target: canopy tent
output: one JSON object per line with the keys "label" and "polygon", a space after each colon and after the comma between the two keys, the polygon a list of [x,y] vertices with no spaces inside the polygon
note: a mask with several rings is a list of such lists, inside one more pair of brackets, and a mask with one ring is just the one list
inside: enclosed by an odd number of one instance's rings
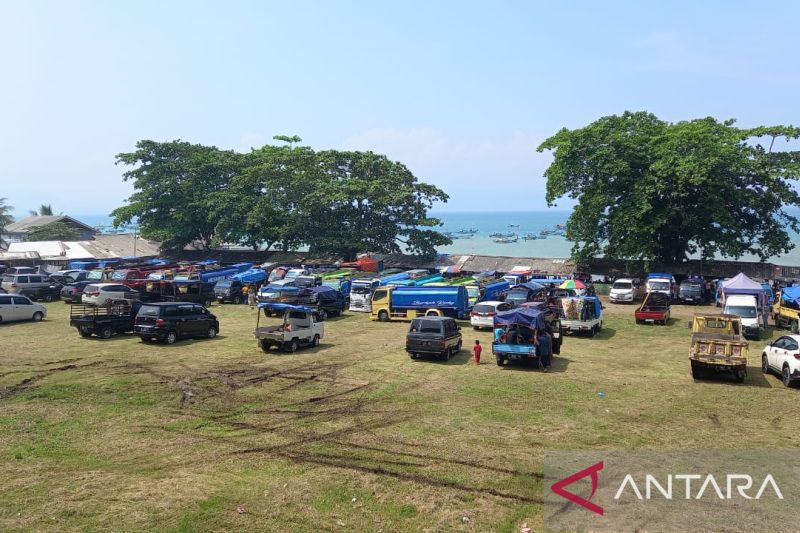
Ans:
{"label": "canopy tent", "polygon": [[524,287],[534,291],[537,291],[544,288],[544,286],[538,283],[530,281],[517,285],[511,288],[522,287]]}
{"label": "canopy tent", "polygon": [[533,329],[544,330],[545,325],[542,317],[544,310],[527,307],[518,307],[509,311],[498,313],[495,317],[494,321],[495,325],[511,326],[516,325],[524,326]]}
{"label": "canopy tent", "polygon": [[732,278],[723,282],[722,287],[724,295],[741,294],[746,294],[759,295],[764,293],[764,289],[761,284],[754,281],[743,273],[740,273]]}
{"label": "canopy tent", "polygon": [[461,271],[460,267],[459,267],[455,265],[451,265],[449,266],[441,267],[439,270],[440,273],[445,274],[445,273],[454,274],[460,273]]}

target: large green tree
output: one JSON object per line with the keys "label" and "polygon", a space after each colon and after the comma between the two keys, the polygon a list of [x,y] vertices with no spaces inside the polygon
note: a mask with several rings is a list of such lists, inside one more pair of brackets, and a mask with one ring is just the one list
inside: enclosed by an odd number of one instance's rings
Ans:
{"label": "large green tree", "polygon": [[548,205],[565,196],[578,201],[567,223],[567,238],[573,242],[572,258],[582,261],[599,254],[614,258],[640,259],[668,264],[680,263],[690,254],[698,253],[706,259],[719,255],[737,258],[747,253],[757,255],[762,259],[788,252],[793,247],[787,230],[798,231],[798,219],[784,208],[800,204],[794,183],[800,176],[800,152],[777,145],[777,141],[791,141],[800,137],[800,129],[789,126],[736,128],[733,120],[721,122],[711,118],[671,123],[645,112],[626,112],[621,115],[604,117],[582,128],[573,130],[563,129],[542,143],[537,151],[553,150],[554,159],[546,171]]}
{"label": "large green tree", "polygon": [[5,232],[5,228],[15,220],[11,215],[12,207],[6,203],[6,198],[0,198],[0,247],[4,247],[8,244],[1,238]]}
{"label": "large green tree", "polygon": [[137,218],[142,236],[162,242],[165,249],[170,250],[180,249],[192,241],[199,243],[203,248],[207,248],[214,242],[217,223],[212,214],[215,210],[214,200],[228,187],[231,177],[236,174],[240,157],[235,152],[179,141],[161,143],[149,140],[138,141],[135,152],[117,154],[117,163],[134,167],[123,174],[125,180],[131,180],[135,191],[128,200],[128,204],[113,211],[115,225],[128,223]]}
{"label": "large green tree", "polygon": [[307,245],[313,253],[329,254],[351,259],[360,251],[383,252],[407,252],[429,256],[435,254],[435,246],[451,243],[449,239],[434,229],[441,223],[426,213],[435,202],[448,200],[447,194],[435,187],[421,182],[402,164],[369,152],[315,151],[308,147],[296,145],[302,140],[296,136],[282,136],[274,138],[286,144],[270,145],[242,154],[177,141],[166,143],[140,141],[135,152],[119,154],[116,161],[134,167],[123,175],[133,182],[135,191],[126,205],[114,211],[115,223],[120,225],[137,217],[143,236],[164,242],[166,249],[176,249],[193,240],[208,246],[223,243],[288,250]]}
{"label": "large green tree", "polygon": [[35,227],[28,232],[26,236],[26,240],[31,242],[44,241],[76,241],[79,237],[79,232],[74,228],[62,222],[55,222]]}

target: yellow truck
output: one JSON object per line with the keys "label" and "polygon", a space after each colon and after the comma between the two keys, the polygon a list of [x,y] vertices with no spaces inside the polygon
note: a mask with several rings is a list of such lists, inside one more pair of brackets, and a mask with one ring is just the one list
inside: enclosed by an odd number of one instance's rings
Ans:
{"label": "yellow truck", "polygon": [[692,330],[690,353],[689,359],[693,378],[698,379],[705,377],[707,373],[731,372],[738,383],[744,381],[746,374],[748,350],[748,342],[744,339],[741,319],[738,315],[715,314],[695,315],[691,324]]}
{"label": "yellow truck", "polygon": [[771,307],[771,314],[776,327],[781,328],[789,328],[793,334],[797,334],[800,330],[800,309],[796,301],[797,299],[798,288],[792,287],[777,293],[775,298],[775,302]]}

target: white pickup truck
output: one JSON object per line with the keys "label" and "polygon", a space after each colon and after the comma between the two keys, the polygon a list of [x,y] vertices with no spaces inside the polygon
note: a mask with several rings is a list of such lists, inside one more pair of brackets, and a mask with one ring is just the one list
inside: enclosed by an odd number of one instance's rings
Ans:
{"label": "white pickup truck", "polygon": [[286,351],[292,353],[302,346],[317,347],[324,334],[324,325],[318,318],[316,311],[308,307],[274,303],[260,303],[259,308],[269,307],[270,313],[282,314],[283,320],[282,324],[267,326],[259,326],[261,313],[258,313],[257,325],[254,334],[262,350],[266,352],[273,346]]}

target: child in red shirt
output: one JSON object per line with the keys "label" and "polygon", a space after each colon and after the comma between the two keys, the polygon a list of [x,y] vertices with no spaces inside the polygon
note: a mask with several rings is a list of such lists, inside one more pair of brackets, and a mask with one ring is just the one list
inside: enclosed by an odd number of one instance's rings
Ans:
{"label": "child in red shirt", "polygon": [[482,350],[482,347],[479,340],[476,340],[473,349],[475,361],[475,364],[478,365],[480,364],[480,358]]}

